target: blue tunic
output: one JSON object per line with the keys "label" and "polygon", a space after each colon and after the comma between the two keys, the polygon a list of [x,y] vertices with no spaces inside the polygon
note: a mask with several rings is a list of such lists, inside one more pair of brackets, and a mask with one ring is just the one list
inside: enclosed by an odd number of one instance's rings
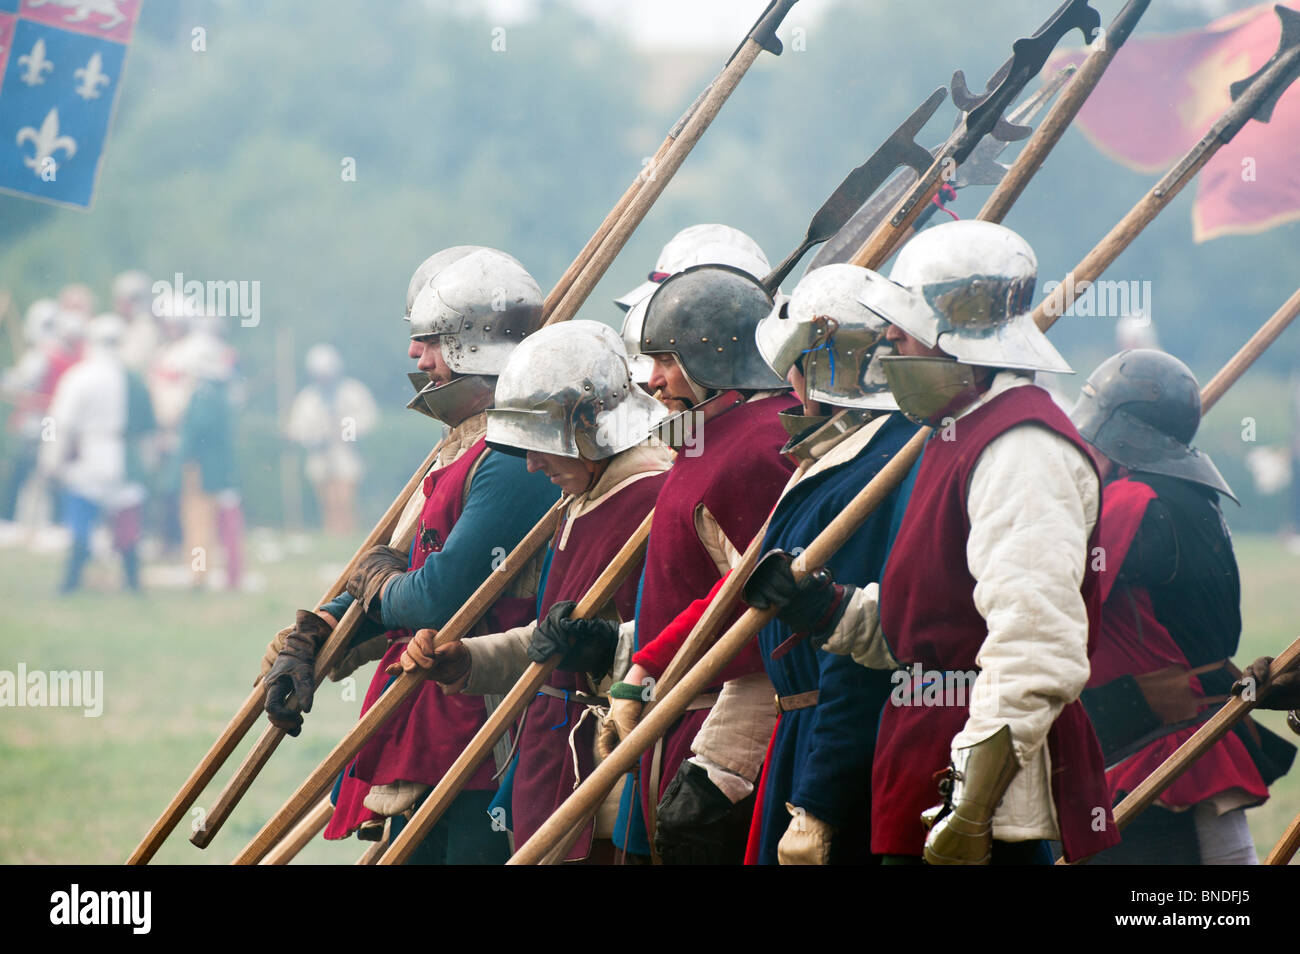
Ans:
{"label": "blue tunic", "polygon": [[[400,629],[440,628],[491,573],[495,557],[505,557],[556,501],[559,491],[543,472],[528,473],[525,459],[494,451],[485,455],[473,477],[470,494],[453,533],[449,534],[441,550],[431,555],[420,569],[402,574],[389,585],[381,604],[384,626],[365,620],[353,642],[386,631]],[[321,607],[339,619],[353,600],[345,591]]]}
{"label": "blue tunic", "polygon": [[[777,864],[777,845],[790,823],[787,801],[838,829],[832,844],[832,863],[859,864],[869,860],[870,776],[879,713],[891,690],[890,673],[865,669],[849,657],[826,653],[802,641],[779,660],[771,660],[771,652],[791,635],[789,628],[774,618],[757,637],[765,667],[779,697],[819,690],[818,705],[781,714],[765,770],[758,864]],[[764,550],[802,548],[811,543],[913,435],[917,428],[900,414],[891,415],[855,459],[802,479],[778,504],[764,543]],[[827,564],[838,582],[861,586],[879,579],[887,551],[897,494],[891,494]]]}

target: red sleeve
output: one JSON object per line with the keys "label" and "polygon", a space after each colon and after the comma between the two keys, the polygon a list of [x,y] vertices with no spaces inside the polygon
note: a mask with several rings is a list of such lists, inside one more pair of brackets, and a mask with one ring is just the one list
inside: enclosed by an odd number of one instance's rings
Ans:
{"label": "red sleeve", "polygon": [[656,679],[660,677],[722,586],[727,577],[723,576],[714,586],[707,595],[689,604],[663,631],[637,651],[632,658],[633,663],[640,665]]}
{"label": "red sleeve", "polygon": [[[726,580],[725,576],[717,582],[706,596],[694,601],[684,610],[656,637],[634,654],[632,662],[641,666],[653,677],[660,678]],[[752,640],[725,668],[715,684],[761,671],[763,667],[756,640]],[[735,622],[747,607],[739,601],[737,606],[724,625],[722,633]]]}

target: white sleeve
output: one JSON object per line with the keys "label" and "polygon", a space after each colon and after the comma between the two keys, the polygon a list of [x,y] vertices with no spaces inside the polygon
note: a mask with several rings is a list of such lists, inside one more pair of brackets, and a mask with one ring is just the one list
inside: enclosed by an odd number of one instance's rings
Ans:
{"label": "white sleeve", "polygon": [[1080,587],[1088,559],[1087,542],[1097,519],[1100,488],[1095,472],[1083,454],[1066,439],[1038,425],[1021,425],[999,436],[984,449],[971,476],[966,500],[971,529],[967,544],[968,567],[975,580],[974,601],[989,630],[976,659],[981,671],[975,682],[970,716],[951,744],[956,749],[983,741],[1003,725],[1010,725],[1016,753],[1022,766],[1038,753],[1063,706],[1076,699],[1089,677],[1087,650],[1088,618]]}

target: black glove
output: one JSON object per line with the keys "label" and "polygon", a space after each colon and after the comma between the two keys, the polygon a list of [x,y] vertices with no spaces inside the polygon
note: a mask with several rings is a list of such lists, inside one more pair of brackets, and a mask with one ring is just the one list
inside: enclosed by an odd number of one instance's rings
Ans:
{"label": "black glove", "polygon": [[854,587],[835,583],[828,569],[822,567],[796,583],[791,568],[794,557],[787,551],[776,549],[766,553],[753,570],[743,589],[743,598],[748,605],[761,610],[775,608],[779,619],[795,634],[806,634],[819,643],[825,641],[842,617]]}
{"label": "black glove", "polygon": [[576,605],[574,601],[560,601],[553,605],[544,619],[539,621],[527,650],[527,655],[532,661],[540,663],[557,654],[562,655],[557,669],[603,675],[611,669],[618,641],[619,624],[602,618],[574,619],[571,615]]}
{"label": "black glove", "polygon": [[[294,629],[286,636],[284,646],[264,678],[263,683],[265,687],[264,708],[270,722],[293,737],[299,736],[303,722],[301,713],[310,711],[313,701],[315,684],[314,671],[316,654],[329,637],[332,628],[325,620],[310,611],[298,610]],[[291,693],[296,699],[297,705],[294,709],[286,706]]]}
{"label": "black glove", "polygon": [[394,548],[380,545],[373,547],[364,554],[349,577],[346,586],[346,591],[359,601],[366,616],[378,623],[383,623],[380,597],[389,579],[406,571],[410,566],[407,554]]}
{"label": "black glove", "polygon": [[755,801],[753,794],[735,804],[711,782],[705,769],[686,760],[671,781],[657,810],[657,822],[654,839],[656,850],[665,865],[736,865],[743,861]]}

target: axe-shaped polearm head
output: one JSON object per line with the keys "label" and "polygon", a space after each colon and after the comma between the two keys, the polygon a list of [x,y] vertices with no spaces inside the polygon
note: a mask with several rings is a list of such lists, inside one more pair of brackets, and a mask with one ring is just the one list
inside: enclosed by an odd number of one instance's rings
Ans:
{"label": "axe-shaped polearm head", "polygon": [[[1020,94],[1028,83],[1040,70],[1060,40],[1075,28],[1081,30],[1086,42],[1091,42],[1101,23],[1100,16],[1087,0],[1067,0],[1032,36],[1014,41],[1012,57],[996,71],[983,94],[976,96],[967,88],[963,71],[954,72],[952,83],[954,102],[966,112],[962,129],[949,140],[942,158],[950,158],[960,166],[987,133],[993,132],[1004,141],[1013,141],[1030,134],[1016,129],[1002,117],[1002,113]],[[900,205],[889,223],[895,228],[912,219],[918,203],[929,198],[935,186],[932,179],[917,184]]]}
{"label": "axe-shaped polearm head", "polygon": [[[987,132],[1002,121],[1002,113],[1041,69],[1062,38],[1076,28],[1082,31],[1085,42],[1091,42],[1101,25],[1100,14],[1085,0],[1068,0],[1030,37],[1018,39],[1013,45],[1013,54],[992,77],[984,93],[976,97],[968,88],[963,71],[959,70],[953,74],[952,89],[954,103],[967,114],[966,120],[967,132],[972,138],[958,143],[954,154],[959,163]],[[1022,136],[998,135],[1004,141],[1014,141],[1029,134],[1027,130]]]}
{"label": "axe-shaped polearm head", "polygon": [[946,90],[939,86],[909,115],[865,162],[850,173],[814,217],[804,242],[760,283],[772,294],[812,243],[816,233],[822,237],[815,241],[831,241],[829,245],[818,253],[819,258],[824,254],[837,255],[850,240],[842,235],[849,222],[873,194],[901,167],[913,170],[919,177],[933,162],[931,152],[918,144],[916,138],[946,97]]}
{"label": "axe-shaped polearm head", "polygon": [[776,30],[797,0],[771,0],[745,38],[728,59],[727,64],[739,53],[745,42],[752,40],[765,50],[779,56],[783,50],[783,46],[776,34]]}
{"label": "axe-shaped polearm head", "polygon": [[1250,76],[1231,84],[1230,91],[1233,102],[1201,139],[1160,181],[1151,191],[1157,200],[1179,190],[1185,180],[1196,172],[1220,146],[1229,142],[1252,119],[1268,123],[1279,99],[1300,74],[1300,13],[1278,4],[1273,7],[1281,22],[1281,35],[1277,51],[1260,69]]}
{"label": "axe-shaped polearm head", "polygon": [[[997,185],[1010,168],[996,159],[1013,140],[1004,139],[999,135],[1000,129],[996,125],[994,130],[985,136],[970,153],[966,160],[958,165],[951,183],[956,189],[979,185]],[[1071,65],[1061,69],[1006,117],[1006,122],[998,124],[1018,132],[1023,129],[1026,137],[1032,130],[1028,124],[1039,114],[1078,68]]]}
{"label": "axe-shaped polearm head", "polygon": [[[1238,102],[1255,83],[1262,81],[1269,70],[1300,46],[1300,13],[1278,3],[1273,9],[1281,21],[1281,35],[1277,51],[1257,72],[1230,85],[1229,90],[1233,103]],[[1292,66],[1282,68],[1268,84],[1270,88],[1264,92],[1258,104],[1242,122],[1253,118],[1265,123],[1270,121],[1274,109],[1279,99],[1296,77],[1296,69]],[[1291,60],[1293,64],[1296,58],[1292,55]]]}
{"label": "axe-shaped polearm head", "polygon": [[[906,193],[948,144],[948,140],[929,151],[924,159],[914,153],[912,161],[901,163],[900,173],[870,196],[835,235],[816,253],[806,271],[828,264],[845,262],[886,218]],[[999,138],[1000,127],[995,127],[963,163],[957,166],[952,185],[959,189],[971,185],[996,185],[1008,168],[995,160],[1010,142]],[[1008,115],[1007,129],[1016,130],[1032,120],[1046,105],[1076,69],[1072,66],[1064,68]],[[962,120],[959,116],[954,134],[960,131]],[[918,228],[927,212],[922,211],[917,223]]]}

